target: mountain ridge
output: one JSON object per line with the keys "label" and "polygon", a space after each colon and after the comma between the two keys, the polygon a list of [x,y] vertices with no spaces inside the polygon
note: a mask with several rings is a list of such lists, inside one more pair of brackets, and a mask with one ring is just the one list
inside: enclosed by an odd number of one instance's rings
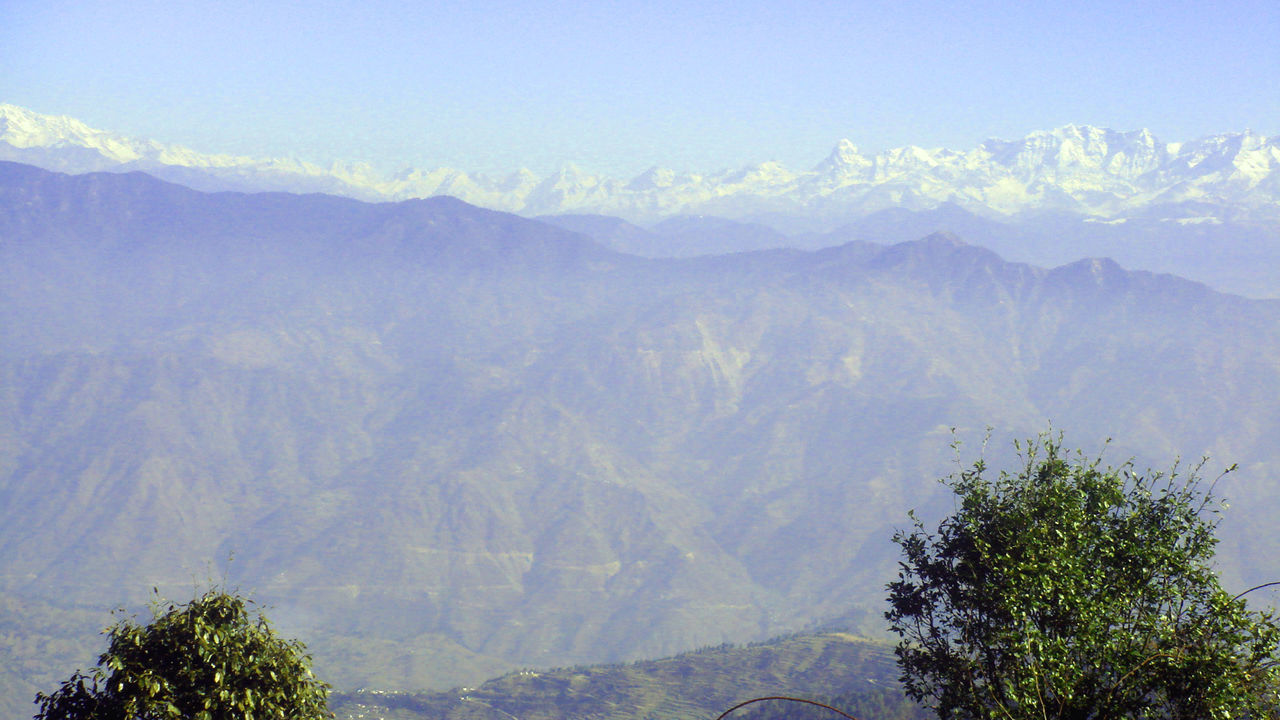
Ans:
{"label": "mountain ridge", "polygon": [[907,146],[864,156],[850,140],[840,140],[827,158],[805,171],[792,171],[772,161],[714,173],[678,173],[654,167],[627,181],[586,173],[571,165],[541,178],[523,169],[497,179],[450,168],[412,169],[382,177],[367,165],[336,163],[327,168],[296,160],[213,155],[93,129],[70,117],[42,115],[11,105],[0,105],[0,158],[74,172],[139,169],[203,190],[325,192],[369,200],[395,200],[448,193],[477,205],[528,215],[595,213],[613,215],[645,224],[675,215],[717,215],[736,220],[752,220],[771,215],[803,215],[830,228],[852,218],[893,207],[929,210],[949,201],[979,214],[1006,218],[1049,210],[1112,220],[1152,211],[1187,220],[1185,204],[1199,202],[1209,218],[1240,212],[1273,220],[1280,216],[1280,139],[1245,131],[1180,142],[1162,142],[1147,130],[1119,131],[1079,124],[1033,133],[1016,140],[986,140],[968,152]]}

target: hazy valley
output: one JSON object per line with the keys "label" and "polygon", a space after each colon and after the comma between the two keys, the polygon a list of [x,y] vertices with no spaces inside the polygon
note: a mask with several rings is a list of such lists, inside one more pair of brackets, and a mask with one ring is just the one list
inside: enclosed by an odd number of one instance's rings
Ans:
{"label": "hazy valley", "polygon": [[[1222,525],[1223,578],[1231,588],[1276,578],[1280,413],[1280,302],[1222,294],[1196,282],[1087,258],[1048,268],[1009,262],[982,246],[1013,247],[1029,233],[949,207],[866,216],[850,229],[788,235],[790,248],[773,248],[780,231],[703,217],[643,228],[597,217],[526,219],[443,197],[376,204],[326,195],[201,193],[138,173],[66,175],[0,162],[0,590],[9,620],[0,649],[4,711],[16,716],[34,692],[91,660],[107,609],[144,603],[152,587],[179,599],[211,575],[252,591],[283,630],[315,650],[317,671],[341,689],[439,690],[515,669],[650,658],[723,642],[747,642],[831,622],[860,633],[879,633],[885,583],[897,559],[888,539],[911,507],[932,518],[950,503],[934,479],[953,470],[952,427],[970,461],[991,427],[987,457],[1006,460],[1010,439],[1061,427],[1072,443],[1145,465],[1212,455],[1207,472],[1240,463],[1220,489],[1233,504]],[[1271,258],[1274,225],[1238,240],[1240,251]]]}

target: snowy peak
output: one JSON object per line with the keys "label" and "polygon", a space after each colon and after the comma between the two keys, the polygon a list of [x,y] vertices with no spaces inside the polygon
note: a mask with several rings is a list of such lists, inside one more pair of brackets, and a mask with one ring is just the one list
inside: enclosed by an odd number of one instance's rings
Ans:
{"label": "snowy peak", "polygon": [[288,190],[298,192],[328,191],[368,198],[367,194],[358,191],[362,173],[352,167],[325,169],[313,164],[290,159],[268,159],[220,154],[204,154],[186,147],[136,139],[90,127],[81,121],[64,116],[43,115],[12,105],[0,105],[0,159],[27,163],[49,169],[73,173],[141,170],[171,181],[189,185],[202,190]]}
{"label": "snowy peak", "polygon": [[0,140],[18,147],[47,146],[61,144],[91,145],[96,137],[107,135],[101,131],[94,130],[78,120],[65,116],[40,115],[11,104],[0,104]]}
{"label": "snowy peak", "polygon": [[82,149],[97,152],[106,163],[130,163],[141,159],[147,150],[154,150],[154,145],[133,140],[107,132],[91,128],[82,122],[66,116],[41,115],[13,105],[0,104],[0,142],[19,149]]}
{"label": "snowy peak", "polygon": [[743,168],[737,171],[730,172],[721,177],[721,184],[728,185],[746,187],[754,186],[762,189],[788,184],[796,175],[777,162],[765,162]]}
{"label": "snowy peak", "polygon": [[1100,174],[1118,180],[1131,181],[1160,167],[1168,158],[1167,146],[1146,130],[1123,132],[1089,126],[1068,125],[1051,131],[1034,132],[1019,141],[987,140],[981,147],[995,163],[1007,169],[1024,182],[1072,173]]}
{"label": "snowy peak", "polygon": [[664,189],[673,186],[676,182],[676,173],[672,170],[654,166],[632,179],[626,186],[627,190],[640,192]]}
{"label": "snowy peak", "polygon": [[857,146],[851,141],[847,139],[842,139],[825,159],[814,168],[813,172],[822,177],[837,180],[853,177],[861,174],[871,166],[871,161],[860,154]]}
{"label": "snowy peak", "polygon": [[203,154],[184,147],[134,139],[90,127],[73,118],[38,114],[12,105],[0,105],[0,158],[66,172],[143,170],[164,179],[204,190],[273,190],[334,193],[369,200],[398,200],[447,194],[484,207],[526,214],[600,213],[644,223],[682,214],[710,214],[739,219],[783,214],[830,227],[886,208],[933,209],[949,202],[979,215],[1011,215],[1028,212],[1063,211],[1106,219],[1152,213],[1151,209],[1188,204],[1280,218],[1280,139],[1246,131],[1175,143],[1162,141],[1147,130],[1120,131],[1088,125],[1067,125],[1014,140],[991,139],[968,151],[907,146],[865,155],[850,139],[840,140],[825,159],[808,171],[794,171],[772,161],[714,174],[678,173],[655,166],[626,182],[589,173],[570,164],[545,177],[523,170],[496,179],[452,168],[412,169],[386,176],[364,163],[336,163],[326,169],[303,161]]}

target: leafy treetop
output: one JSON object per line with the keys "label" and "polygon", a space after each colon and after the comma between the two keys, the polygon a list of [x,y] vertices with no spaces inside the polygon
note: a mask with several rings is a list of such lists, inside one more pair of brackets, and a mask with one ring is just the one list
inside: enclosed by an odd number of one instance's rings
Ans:
{"label": "leafy treetop", "polygon": [[1170,472],[1135,473],[1130,462],[1115,469],[1062,449],[1059,440],[1047,436],[1017,446],[1023,467],[991,480],[982,461],[942,481],[957,495],[957,510],[930,533],[913,513],[913,528],[894,535],[903,555],[898,579],[889,585],[889,622],[902,639],[896,650],[907,694],[932,706],[941,718],[1039,718],[1215,718],[1276,716],[1280,627],[1272,613],[1249,611],[1244,600],[1224,591],[1210,565],[1216,544],[1217,506],[1213,493],[1198,477],[1199,465],[1183,480],[1176,465]]}
{"label": "leafy treetop", "polygon": [[251,617],[243,597],[214,588],[184,605],[153,603],[151,624],[143,626],[125,617],[106,630],[110,647],[99,658],[98,667],[88,674],[78,671],[51,695],[39,694],[37,720],[264,720],[272,718],[305,719],[332,717],[327,708],[328,686],[314,677],[303,644],[278,638],[261,614]]}

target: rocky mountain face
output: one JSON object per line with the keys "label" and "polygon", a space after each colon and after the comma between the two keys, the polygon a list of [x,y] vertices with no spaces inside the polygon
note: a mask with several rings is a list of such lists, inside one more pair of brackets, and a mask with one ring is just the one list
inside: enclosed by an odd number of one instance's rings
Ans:
{"label": "rocky mountain face", "polygon": [[163,178],[205,190],[274,190],[335,193],[368,200],[397,200],[447,194],[484,207],[524,214],[605,214],[647,224],[676,215],[706,215],[761,222],[785,229],[828,230],[886,207],[925,210],[950,202],[980,215],[1006,218],[1055,211],[1109,220],[1153,213],[1177,221],[1280,220],[1280,139],[1248,132],[1223,134],[1188,142],[1164,142],[1145,130],[1122,132],[1096,127],[1071,125],[1016,140],[989,140],[969,151],[904,147],[866,155],[847,139],[839,142],[828,157],[809,170],[793,171],[770,161],[736,170],[707,173],[678,173],[655,167],[628,181],[593,175],[571,165],[543,178],[524,170],[497,179],[453,169],[409,170],[386,178],[365,165],[339,164],[326,168],[299,161],[210,155],[93,129],[71,118],[42,115],[11,105],[0,105],[0,158],[67,172],[142,170]]}
{"label": "rocky mountain face", "polygon": [[[874,633],[895,558],[888,538],[913,506],[930,519],[950,506],[934,479],[954,469],[953,436],[965,461],[975,459],[989,430],[991,464],[1009,462],[1009,440],[1057,426],[1091,452],[1112,437],[1107,459],[1160,465],[1212,454],[1207,470],[1241,464],[1218,488],[1234,502],[1223,518],[1222,572],[1231,588],[1276,578],[1280,417],[1280,303],[1222,295],[1196,283],[1086,259],[1049,270],[1015,263],[945,233],[894,244],[855,241],[816,250],[777,250],[683,259],[647,259],[613,251],[573,231],[443,198],[374,204],[321,195],[202,193],[136,173],[71,176],[0,162],[0,600],[32,617],[75,617],[144,602],[152,586],[178,600],[211,574],[258,596],[282,630],[315,649],[319,673],[342,688],[435,689],[478,680],[504,669],[657,656],[707,644],[758,639],[834,617]],[[93,658],[95,635],[73,643],[51,623],[5,626],[1,687],[12,706]]]}

